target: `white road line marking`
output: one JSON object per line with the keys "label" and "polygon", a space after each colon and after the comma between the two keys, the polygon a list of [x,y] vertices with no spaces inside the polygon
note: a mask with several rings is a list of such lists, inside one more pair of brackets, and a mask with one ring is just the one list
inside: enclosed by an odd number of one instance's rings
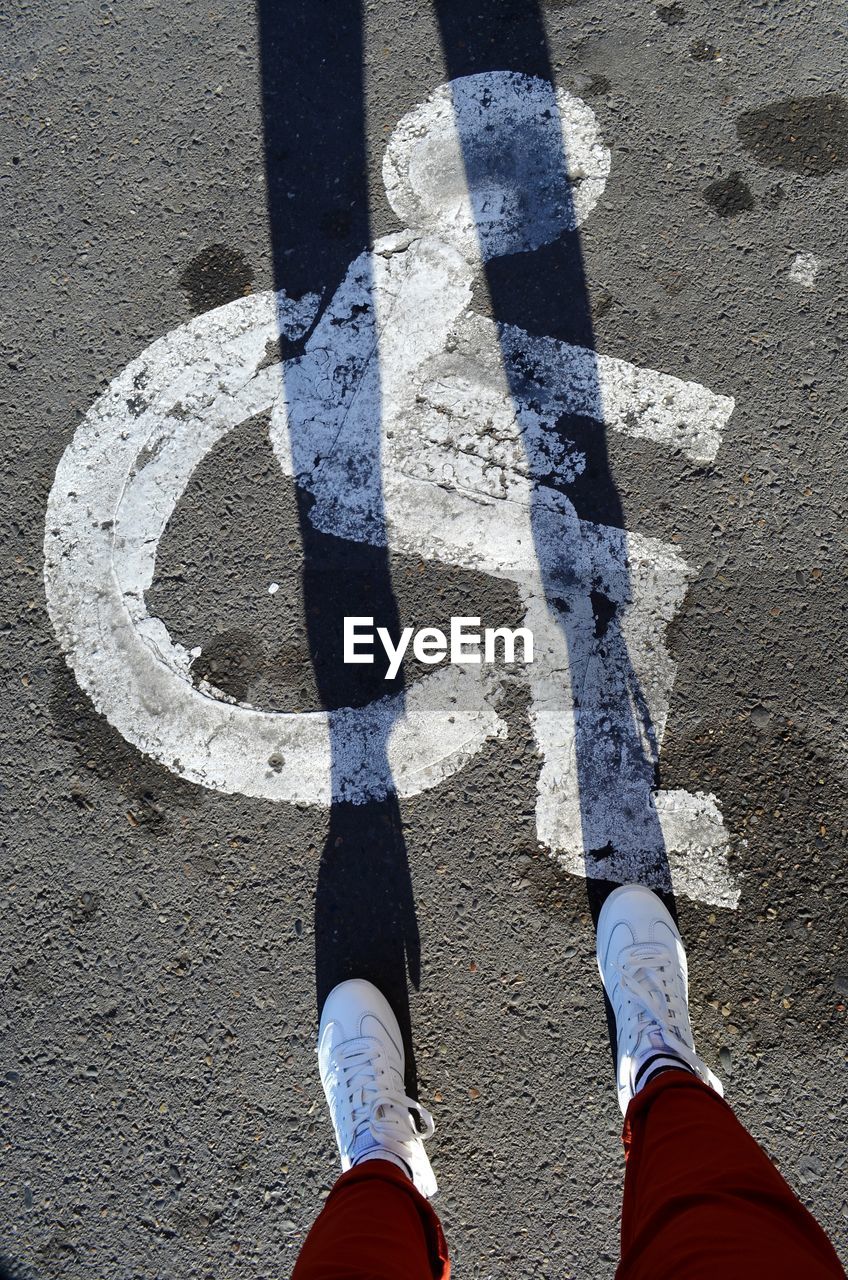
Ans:
{"label": "white road line marking", "polygon": [[[59,465],[48,505],[45,541],[45,571],[50,615],[70,665],[97,708],[129,741],[182,776],[212,788],[278,800],[324,804],[330,803],[329,749],[331,726],[339,741],[381,741],[391,729],[389,766],[401,796],[433,787],[471,758],[489,737],[505,735],[506,727],[493,709],[499,690],[463,678],[464,669],[450,668],[407,690],[402,718],[399,698],[385,698],[361,710],[344,709],[331,713],[267,713],[237,702],[206,685],[194,688],[189,671],[191,657],[146,610],[144,594],[153,581],[158,540],[195,467],[219,438],[282,397],[279,367],[256,372],[269,340],[276,340],[275,295],[263,293],[199,317],[155,343],[123,371],[88,414]],[[336,798],[359,801],[386,793],[392,781],[374,760],[375,770],[364,778],[335,769]],[[310,321],[293,304],[278,298],[290,336]],[[141,393],[150,398],[142,414],[136,417],[126,404]],[[457,713],[449,724],[443,710],[455,701]],[[269,767],[270,756],[283,756],[283,768]]]}
{"label": "white road line marking", "polygon": [[[390,203],[406,225],[451,242],[469,256],[477,256],[481,242],[487,258],[538,248],[585,221],[603,192],[610,169],[610,151],[602,142],[596,117],[584,101],[541,80],[515,72],[497,72],[459,78],[436,88],[427,100],[406,114],[394,129],[384,157],[383,177]],[[470,193],[466,175],[469,162],[479,169],[482,178]],[[509,120],[509,137],[501,125]]]}
{"label": "white road line marking", "polygon": [[[430,234],[441,205],[426,162],[444,146],[446,87],[434,96],[441,134],[434,152],[426,151],[427,104],[405,118],[386,155],[393,201],[425,224],[381,240],[353,263],[298,360],[268,367],[264,354],[280,328],[292,338],[309,329],[319,301],[266,294],[243,298],[197,318],[156,342],[118,376],[86,416],[59,465],[46,513],[45,574],[51,619],[78,681],[122,735],[175,772],[209,787],[271,799],[326,805],[332,798],[363,802],[394,787],[405,797],[437,785],[507,729],[496,708],[507,676],[493,668],[446,666],[394,697],[355,711],[267,713],[190,682],[190,656],[145,609],[159,539],[196,466],[221,437],[261,411],[271,409],[271,439],[282,470],[314,495],[310,518],[317,529],[510,579],[518,585],[537,644],[536,662],[528,669],[536,737],[543,759],[537,802],[538,836],[571,872],[583,874],[585,849],[617,848],[615,864],[599,858],[595,873],[659,882],[655,829],[663,830],[675,890],[717,905],[734,906],[739,897],[727,867],[727,839],[715,797],[678,791],[651,796],[642,772],[622,764],[614,782],[589,803],[578,778],[597,724],[613,745],[640,721],[632,690],[639,689],[654,729],[643,745],[650,755],[660,748],[675,670],[663,638],[693,572],[675,549],[648,537],[581,522],[557,485],[580,474],[586,459],[557,429],[558,418],[572,410],[700,461],[714,457],[734,402],[701,386],[491,322],[469,312],[475,264],[466,208],[450,189],[446,238]],[[527,119],[549,106],[551,88],[509,72],[451,85],[452,102],[468,104],[476,128],[501,93],[528,95]],[[570,97],[561,109],[566,142],[577,129],[584,217],[605,182],[608,159],[589,108]],[[493,209],[512,209],[511,196],[488,188],[484,245],[491,254],[514,244],[515,228],[499,237]],[[591,590],[602,590],[615,616],[605,659],[587,611]],[[569,210],[560,202],[553,217],[535,223],[531,241],[558,233]],[[545,598],[537,547],[560,584],[555,602]],[[597,746],[598,769],[616,769],[613,746]],[[428,177],[411,195],[402,184],[417,174]]]}

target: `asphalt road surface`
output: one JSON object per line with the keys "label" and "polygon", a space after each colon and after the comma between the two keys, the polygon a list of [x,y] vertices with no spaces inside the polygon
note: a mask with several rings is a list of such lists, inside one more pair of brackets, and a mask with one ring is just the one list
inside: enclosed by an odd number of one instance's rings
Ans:
{"label": "asphalt road surface", "polygon": [[[360,972],[388,990],[411,1042],[407,1074],[438,1125],[430,1149],[457,1277],[613,1276],[623,1161],[606,1023],[594,960],[593,912],[623,865],[670,883],[689,956],[695,1040],[739,1115],[848,1258],[848,970],[845,464],[846,383],[838,343],[846,322],[845,181],[848,164],[845,15],[836,0],[428,3],[138,4],[21,1],[9,25],[3,197],[9,275],[2,369],[4,428],[2,1124],[0,1259],[14,1279],[286,1276],[338,1167],[313,1053],[319,1001],[336,980]],[[457,111],[459,172],[477,162],[474,110],[499,98],[433,94],[447,80],[523,72],[561,104],[565,150],[598,129],[559,227],[531,204],[501,241],[479,212],[472,242],[443,214],[439,164],[394,181],[383,160],[397,123],[421,103]],[[452,670],[406,661],[388,710],[358,738],[337,708],[364,709],[387,689],[381,669],[341,666],[340,617],[355,613],[414,628],[478,614],[489,627],[553,616],[548,664],[534,684],[513,669],[444,695]],[[600,726],[620,748],[621,787],[655,789],[654,831],[633,834],[607,758],[591,754]],[[563,746],[542,715],[582,664],[592,675],[575,737]],[[327,406],[354,392],[363,425],[337,434],[346,480],[318,466]],[[599,556],[585,579],[556,577],[554,508]],[[201,390],[146,349],[187,324],[206,325],[189,362]],[[540,573],[509,567],[497,533],[505,510],[524,520]],[[648,396],[603,431],[590,411],[595,390],[608,405],[636,366]],[[420,287],[427,323],[393,339],[380,308]],[[238,429],[205,438],[210,389],[240,401]],[[535,147],[505,131],[497,160],[521,184]],[[672,439],[661,413],[681,390],[689,385],[691,440]],[[436,503],[471,512],[466,542],[447,552]],[[124,671],[154,651],[163,684],[124,695]],[[292,725],[291,745],[250,773],[267,723]],[[170,431],[122,462],[161,397]],[[53,481],[64,452],[100,430],[100,453]],[[407,368],[405,353],[445,321],[444,349]],[[243,380],[222,331],[247,313]],[[288,386],[292,457],[284,467],[277,378]],[[395,730],[424,697],[423,735],[410,744]],[[336,323],[345,378],[321,382]],[[186,464],[153,535],[141,528],[147,514]],[[120,395],[92,419],[94,401],[137,358]],[[196,738],[221,776],[200,782],[189,751]],[[134,621],[118,627],[111,613],[112,569]],[[279,340],[268,290],[289,298]],[[515,461],[516,409],[530,461]],[[632,730],[634,704],[647,706],[648,730]]]}

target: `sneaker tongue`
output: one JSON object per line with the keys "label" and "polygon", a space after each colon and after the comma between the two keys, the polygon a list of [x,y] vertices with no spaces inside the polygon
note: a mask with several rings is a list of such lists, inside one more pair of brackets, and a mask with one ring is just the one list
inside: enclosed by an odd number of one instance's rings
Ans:
{"label": "sneaker tongue", "polygon": [[675,1052],[667,1042],[660,1028],[654,1029],[650,1026],[645,1037],[645,1043],[641,1046],[640,1053],[644,1054],[668,1051]]}
{"label": "sneaker tongue", "polygon": [[376,1147],[379,1145],[375,1139],[371,1131],[370,1126],[366,1123],[360,1127],[348,1149],[348,1153],[352,1162],[367,1151]]}

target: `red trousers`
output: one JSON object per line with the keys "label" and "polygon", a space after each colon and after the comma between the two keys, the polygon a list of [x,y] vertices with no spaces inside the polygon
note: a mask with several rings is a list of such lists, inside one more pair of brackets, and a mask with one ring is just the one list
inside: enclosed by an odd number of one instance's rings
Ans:
{"label": "red trousers", "polygon": [[[626,1166],[621,1233],[621,1259],[616,1280],[831,1280],[846,1277],[829,1239],[717,1093],[687,1073],[672,1070],[657,1077],[631,1101],[624,1123]],[[399,1169],[387,1161],[370,1160],[339,1177],[304,1244],[291,1280],[448,1280],[450,1269],[444,1237],[434,1210]]]}

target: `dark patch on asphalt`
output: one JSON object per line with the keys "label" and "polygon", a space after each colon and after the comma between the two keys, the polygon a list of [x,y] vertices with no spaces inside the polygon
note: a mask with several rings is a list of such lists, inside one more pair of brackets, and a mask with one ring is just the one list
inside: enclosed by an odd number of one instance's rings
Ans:
{"label": "dark patch on asphalt", "polygon": [[686,12],[682,5],[673,0],[672,3],[662,2],[657,5],[655,12],[657,17],[668,26],[674,26],[681,25],[685,20],[686,16]]}
{"label": "dark patch on asphalt", "polygon": [[838,94],[830,93],[823,96],[791,98],[743,113],[737,120],[737,134],[741,142],[762,164],[809,176],[824,176],[848,165],[848,103]]}
{"label": "dark patch on asphalt", "polygon": [[145,756],[133,746],[96,711],[89,698],[79,687],[64,661],[59,659],[49,698],[49,712],[58,737],[72,744],[79,753],[88,776],[84,781],[73,779],[68,798],[78,812],[80,821],[92,821],[87,815],[102,802],[97,781],[118,787],[127,799],[126,818],[130,827],[155,832],[168,829],[174,816],[203,803],[208,794],[204,789],[187,782]]}
{"label": "dark patch on asphalt", "polygon": [[[283,643],[278,650],[270,655],[264,669],[263,688],[275,703],[301,711],[320,709],[321,705],[315,683],[312,661],[307,635],[304,629],[299,629],[295,636]],[[269,766],[275,770],[275,764],[269,759]]]}
{"label": "dark patch on asphalt", "polygon": [[195,684],[203,680],[230,697],[245,702],[252,683],[265,667],[265,647],[250,633],[240,629],[232,629],[219,634],[206,646],[190,667]]}
{"label": "dark patch on asphalt", "polygon": [[703,39],[696,39],[689,45],[689,56],[696,61],[715,61],[719,55],[719,51],[715,45]]}
{"label": "dark patch on asphalt", "polygon": [[601,74],[593,74],[585,92],[590,96],[602,96],[609,92],[611,85],[610,80],[605,76]]}
{"label": "dark patch on asphalt", "polygon": [[188,264],[179,279],[179,287],[186,294],[192,313],[196,315],[225,304],[252,291],[254,272],[244,255],[238,250],[223,244],[213,244],[200,251]]}
{"label": "dark patch on asphalt", "polygon": [[720,218],[734,216],[754,208],[754,197],[739,171],[710,183],[703,193],[705,199],[715,210]]}

